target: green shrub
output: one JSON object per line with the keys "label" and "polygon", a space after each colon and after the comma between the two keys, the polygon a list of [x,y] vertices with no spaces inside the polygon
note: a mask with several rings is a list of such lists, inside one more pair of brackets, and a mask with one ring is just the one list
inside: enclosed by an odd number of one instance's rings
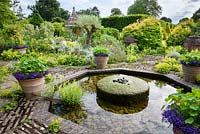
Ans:
{"label": "green shrub", "polygon": [[51,119],[50,124],[49,124],[47,129],[48,133],[55,134],[56,134],[60,131],[61,125],[60,125],[62,120],[63,119],[59,118],[55,120]]}
{"label": "green shrub", "polygon": [[64,23],[60,23],[57,22],[53,23],[54,29],[54,36],[65,36],[65,32],[66,30],[64,26]]}
{"label": "green shrub", "polygon": [[79,105],[81,102],[81,98],[83,95],[84,94],[82,90],[81,89],[80,85],[76,82],[75,81],[71,83],[67,83],[63,85],[59,86],[59,95],[63,101],[65,105]]}
{"label": "green shrub", "polygon": [[159,47],[155,49],[147,48],[143,49],[143,51],[141,53],[144,55],[150,55],[157,54],[161,54],[165,53],[165,48],[163,47]]}
{"label": "green shrub", "polygon": [[172,51],[168,53],[167,56],[168,57],[177,59],[180,58],[180,53],[179,53],[175,51]]}
{"label": "green shrub", "polygon": [[134,14],[136,15],[121,16],[113,16],[105,18],[102,18],[101,20],[102,26],[107,27],[115,28],[121,31],[124,27],[128,25],[138,21],[138,20],[142,20],[148,17],[148,15],[138,14]]}
{"label": "green shrub", "polygon": [[43,19],[38,12],[34,12],[36,13],[33,13],[33,15],[30,19],[30,21],[29,19],[30,23],[36,27],[37,26],[41,26],[39,25],[45,21]]}
{"label": "green shrub", "polygon": [[194,24],[192,20],[189,20],[182,22],[177,25],[172,31],[169,38],[166,41],[168,46],[182,46],[184,42],[184,41],[192,32],[191,30]]}
{"label": "green shrub", "polygon": [[200,74],[198,74],[197,76],[196,74],[196,79],[195,80],[197,84],[200,84]]}
{"label": "green shrub", "polygon": [[165,74],[168,74],[170,71],[170,65],[167,63],[160,63],[155,66],[157,72]]}
{"label": "green shrub", "polygon": [[175,58],[166,58],[164,59],[163,59],[161,63],[157,64],[155,67],[155,69],[157,72],[166,74],[170,72],[171,71],[180,72],[182,68],[180,62],[179,64],[179,60],[178,62]]}
{"label": "green shrub", "polygon": [[124,38],[128,36],[131,36],[137,40],[139,44],[138,45],[139,49],[142,50],[146,48],[156,49],[157,47],[161,47],[162,45],[162,37],[161,28],[159,20],[156,19],[152,17],[148,17],[150,18],[144,20],[140,22],[134,23],[128,26],[123,29]]}
{"label": "green shrub", "polygon": [[11,102],[6,102],[4,106],[3,105],[3,110],[6,112],[10,111],[14,109],[16,107],[17,103],[16,101],[9,101]]}
{"label": "green shrub", "polygon": [[138,46],[134,45],[128,45],[130,46],[126,47],[126,54],[129,55],[134,55],[139,53],[140,52]]}
{"label": "green shrub", "polygon": [[50,74],[45,75],[45,82],[48,83],[53,81],[53,77],[52,74],[48,73]]}
{"label": "green shrub", "polygon": [[161,28],[163,39],[163,40],[167,40],[169,37],[172,31],[175,26],[174,24],[160,20]]}
{"label": "green shrub", "polygon": [[1,54],[1,58],[6,61],[9,60],[17,60],[21,58],[22,54],[21,53],[17,51],[13,51],[13,49],[8,49],[10,50],[4,50]]}
{"label": "green shrub", "polygon": [[60,56],[58,60],[59,64],[63,65],[76,66],[82,66],[87,64],[87,57],[83,55],[84,56],[80,56],[72,54],[70,55],[66,55]]}
{"label": "green shrub", "polygon": [[125,60],[129,63],[136,62],[140,57],[137,55],[133,55],[129,54],[128,56],[127,54],[127,59]]}
{"label": "green shrub", "polygon": [[12,91],[7,89],[3,89],[2,91],[1,89],[0,96],[2,98],[10,98],[12,93]]}
{"label": "green shrub", "polygon": [[121,44],[121,42],[114,37],[106,34],[102,34],[102,35],[99,36],[101,37],[96,37],[93,39],[92,46],[103,46],[101,45],[106,46],[112,46],[110,45],[116,46],[120,46]]}
{"label": "green shrub", "polygon": [[115,39],[119,39],[120,34],[118,29],[108,27],[106,28],[103,27],[101,28],[94,33],[93,35],[93,39],[98,38],[102,37],[100,36],[104,34],[117,38]]}
{"label": "green shrub", "polygon": [[107,46],[107,47],[109,50],[109,58],[108,63],[112,63],[111,64],[115,63],[124,62],[126,59],[126,54],[122,49],[122,48],[118,46],[112,46],[114,45],[110,46]]}
{"label": "green shrub", "polygon": [[99,54],[108,54],[109,52],[108,48],[103,47],[99,46],[95,47],[93,51],[94,55]]}
{"label": "green shrub", "polygon": [[6,76],[8,76],[11,72],[11,70],[6,66],[4,66],[0,68],[0,83],[3,83],[5,80]]}

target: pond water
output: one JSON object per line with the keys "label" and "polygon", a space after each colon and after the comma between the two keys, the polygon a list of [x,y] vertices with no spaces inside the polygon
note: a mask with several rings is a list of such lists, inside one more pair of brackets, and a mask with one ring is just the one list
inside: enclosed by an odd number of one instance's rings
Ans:
{"label": "pond water", "polygon": [[97,81],[106,76],[104,75],[100,75],[98,76],[92,76],[83,78],[79,81],[81,85],[86,91],[82,99],[82,105],[78,107],[68,107],[54,103],[53,102],[49,112],[53,113],[63,117],[76,123],[83,126],[93,130],[98,134],[102,133],[109,134],[173,134],[172,129],[167,123],[162,122],[162,115],[161,107],[165,104],[164,99],[170,94],[176,92],[176,88],[162,81],[154,80],[143,78],[143,80],[147,81],[150,87],[149,94],[149,99],[137,106],[130,107],[118,106],[99,100],[96,96],[96,85]]}

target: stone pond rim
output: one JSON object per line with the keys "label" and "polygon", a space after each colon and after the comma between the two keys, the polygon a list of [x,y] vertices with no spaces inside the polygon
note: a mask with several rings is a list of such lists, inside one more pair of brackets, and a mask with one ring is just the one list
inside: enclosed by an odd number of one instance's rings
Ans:
{"label": "stone pond rim", "polygon": [[100,99],[111,102],[116,104],[123,105],[131,105],[141,103],[148,100],[149,92],[149,86],[147,82],[139,78],[131,76],[125,75],[113,75],[111,76],[105,77],[97,82],[97,97]]}

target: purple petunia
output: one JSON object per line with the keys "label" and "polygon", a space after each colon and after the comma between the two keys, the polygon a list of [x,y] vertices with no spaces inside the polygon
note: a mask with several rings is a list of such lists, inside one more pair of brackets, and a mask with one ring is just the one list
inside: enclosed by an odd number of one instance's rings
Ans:
{"label": "purple petunia", "polygon": [[181,60],[181,64],[186,65],[195,66],[199,66],[200,64],[200,62],[195,60],[193,60],[188,63],[187,63],[183,60]]}
{"label": "purple petunia", "polygon": [[28,46],[27,45],[21,46],[16,46],[12,45],[12,48],[15,49],[19,49],[28,48]]}
{"label": "purple petunia", "polygon": [[44,76],[49,73],[47,69],[45,72],[41,73],[32,73],[28,74],[20,73],[13,73],[13,76],[18,80],[22,80],[31,79],[40,78]]}
{"label": "purple petunia", "polygon": [[166,122],[170,122],[168,123],[173,124],[173,128],[176,129],[180,130],[180,131],[184,133],[182,134],[200,134],[200,128],[197,128],[191,125],[189,125],[185,124],[185,120],[183,116],[180,114],[178,110],[174,109],[172,110],[168,108],[170,107],[166,108],[162,114],[163,118],[162,120]]}

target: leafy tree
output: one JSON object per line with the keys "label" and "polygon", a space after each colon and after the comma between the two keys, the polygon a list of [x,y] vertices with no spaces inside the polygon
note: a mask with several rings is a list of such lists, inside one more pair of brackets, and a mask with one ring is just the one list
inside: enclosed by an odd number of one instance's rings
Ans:
{"label": "leafy tree", "polygon": [[64,19],[63,19],[60,17],[54,17],[56,18],[52,18],[52,22],[54,23],[55,22],[59,22],[59,23],[63,22],[64,24]]}
{"label": "leafy tree", "polygon": [[60,17],[64,19],[68,19],[70,15],[69,16],[69,11],[65,10],[62,8],[60,8],[60,3],[56,0],[40,0],[36,1],[36,4],[32,6],[28,6],[28,9],[32,10],[33,12],[37,10],[41,16],[44,20],[51,21],[52,19],[52,18],[56,17]]}
{"label": "leafy tree", "polygon": [[34,12],[31,18],[30,19],[30,23],[34,25],[35,26],[40,26],[40,24],[44,22],[43,18],[42,18],[37,10],[35,11]]}
{"label": "leafy tree", "polygon": [[160,20],[162,20],[166,22],[170,22],[171,23],[172,22],[171,18],[163,17],[161,17]]}
{"label": "leafy tree", "polygon": [[95,6],[95,7],[84,10],[84,9],[77,11],[77,14],[80,15],[92,15],[100,17],[98,16],[100,16],[100,12],[98,8]]}
{"label": "leafy tree", "polygon": [[118,15],[122,15],[122,13],[120,9],[118,8],[112,8],[111,11],[111,15],[110,16]]}
{"label": "leafy tree", "polygon": [[183,22],[187,20],[188,20],[190,19],[186,17],[181,19],[180,18],[179,23]]}
{"label": "leafy tree", "polygon": [[101,27],[101,25],[100,21],[98,17],[93,15],[82,15],[80,16],[79,16],[76,22],[78,26],[86,30],[87,34],[87,38],[86,43],[89,47],[91,45],[92,35],[97,29]]}
{"label": "leafy tree", "polygon": [[131,5],[128,9],[128,14],[145,14],[150,15],[156,17],[160,17],[158,16],[162,13],[162,9],[160,5],[159,6],[157,0],[136,0],[133,5]]}
{"label": "leafy tree", "polygon": [[200,8],[193,14],[192,19],[195,21],[193,22],[197,22],[200,18]]}
{"label": "leafy tree", "polygon": [[62,8],[59,9],[58,17],[60,17],[65,20],[67,20],[70,16],[70,14],[68,10],[65,10]]}
{"label": "leafy tree", "polygon": [[11,8],[10,1],[11,0],[1,0],[0,3],[0,28],[4,28],[3,27],[4,24],[8,24],[12,22],[12,21],[16,19],[16,17],[13,11],[11,11],[10,6]]}

